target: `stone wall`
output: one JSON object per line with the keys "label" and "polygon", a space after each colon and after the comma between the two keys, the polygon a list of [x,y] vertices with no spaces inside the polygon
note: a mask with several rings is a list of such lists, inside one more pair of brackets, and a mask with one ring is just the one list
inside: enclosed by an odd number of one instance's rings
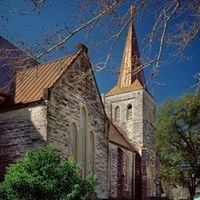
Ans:
{"label": "stone wall", "polygon": [[[111,199],[120,198],[132,199],[133,196],[134,198],[134,190],[132,182],[134,181],[134,165],[133,158],[134,158],[133,154],[134,153],[127,150],[112,143],[110,143],[109,146],[109,158],[110,162],[109,169],[109,196]],[[127,168],[127,157],[129,161],[129,165]],[[123,155],[119,155],[119,149],[122,154]],[[119,164],[121,165],[123,166],[119,166]],[[119,159],[122,158],[122,160]]]}
{"label": "stone wall", "polygon": [[[156,196],[156,179],[158,171],[156,165],[155,142],[155,130],[156,110],[155,103],[151,95],[145,90],[138,90],[129,92],[105,97],[105,104],[106,112],[110,118],[114,121],[115,125],[120,128],[120,129],[129,139],[129,140],[139,153],[142,157],[142,152],[146,151],[145,158],[141,158],[142,164],[146,166],[142,176],[143,183],[141,184],[145,187],[143,189],[143,193],[147,194],[147,196]],[[120,108],[120,120],[115,122],[115,109],[118,105]],[[132,118],[127,119],[127,107],[130,103],[132,106]]]}
{"label": "stone wall", "polygon": [[98,181],[98,185],[97,190],[99,198],[107,198],[108,194],[108,126],[106,116],[103,108],[91,69],[88,58],[82,55],[76,59],[76,62],[71,65],[67,71],[53,87],[50,92],[50,97],[48,103],[48,144],[52,145],[59,149],[63,156],[67,157],[71,155],[72,145],[72,138],[70,130],[70,123],[71,125],[74,121],[78,127],[79,132],[80,130],[80,110],[83,105],[86,109],[88,114],[87,133],[91,131],[95,132],[96,138],[96,142],[95,146],[96,150],[95,165],[95,170]]}
{"label": "stone wall", "polygon": [[35,149],[44,145],[47,138],[47,134],[46,107],[45,105],[39,105],[32,107],[28,107],[7,112],[0,113],[0,177],[2,181],[6,166],[7,167],[11,163],[13,163],[17,159],[22,156],[24,152],[28,149]]}
{"label": "stone wall", "polygon": [[[141,154],[141,150],[143,145],[143,91],[137,90],[139,91],[134,91],[126,93],[109,96],[105,98],[105,107],[107,115],[111,118],[113,122],[118,126],[129,139],[129,140],[136,148]],[[114,110],[118,105],[120,108],[120,121],[115,122],[114,119]],[[130,103],[132,105],[133,115],[132,119],[128,120],[127,119],[127,107]]]}
{"label": "stone wall", "polygon": [[147,196],[156,196],[156,188],[160,185],[156,185],[157,181],[157,173],[159,172],[156,163],[156,159],[155,133],[156,113],[156,108],[154,100],[148,92],[144,91],[143,94],[143,123],[144,147],[148,153],[147,152],[146,161],[147,183]]}
{"label": "stone wall", "polygon": [[[162,195],[163,197],[167,197],[174,200],[188,200],[189,198],[189,192],[188,188],[184,188],[177,184],[178,185],[171,186],[163,184],[162,185],[164,192]],[[197,187],[197,191],[198,193],[198,189]]]}
{"label": "stone wall", "polygon": [[117,198],[117,152],[118,146],[115,145],[111,143],[109,145],[110,166],[109,169],[109,179],[110,177],[109,184],[109,189],[110,189],[109,193],[109,197],[113,198]]}
{"label": "stone wall", "polygon": [[[130,151],[123,149],[124,156],[123,159],[124,157],[123,164],[123,171],[125,178],[124,196],[125,197],[128,199],[132,199],[133,196],[134,198],[134,185],[133,185],[135,173],[134,174],[135,167],[134,165],[135,163],[133,159],[134,159],[134,153]],[[127,161],[128,158],[128,163]]]}
{"label": "stone wall", "polygon": [[153,99],[148,92],[144,91],[143,92],[143,120],[144,126],[143,126],[144,144],[145,148],[149,149],[147,150],[152,152],[150,153],[153,154],[155,153],[155,132],[156,114],[156,108],[155,103]]}

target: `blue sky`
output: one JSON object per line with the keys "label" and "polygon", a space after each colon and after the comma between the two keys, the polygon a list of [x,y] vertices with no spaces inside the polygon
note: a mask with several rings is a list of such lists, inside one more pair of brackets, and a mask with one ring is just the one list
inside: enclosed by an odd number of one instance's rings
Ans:
{"label": "blue sky", "polygon": [[[26,1],[20,0],[16,1],[8,0],[1,0],[0,17],[0,34],[18,46],[22,40],[26,47],[36,49],[42,48],[42,44],[41,42],[46,35],[50,35],[65,25],[70,27],[72,30],[80,25],[82,21],[90,19],[92,12],[85,11],[81,12],[76,8],[74,7],[76,0],[74,3],[70,3],[71,1],[62,0],[58,1],[46,1],[47,3],[42,7],[38,9],[30,15],[21,16],[15,11],[20,9],[20,12],[27,12],[31,7],[26,5]],[[176,98],[187,92],[192,92],[192,87],[195,83],[194,75],[200,70],[200,38],[196,38],[184,51],[185,58],[181,60],[169,56],[170,49],[163,52],[163,60],[169,62],[159,69],[159,75],[154,79],[148,79],[151,69],[150,67],[145,69],[146,79],[148,82],[148,88],[159,104],[163,103],[168,97]],[[64,46],[66,48],[57,50],[42,58],[42,62],[58,58],[67,54],[75,52],[75,48],[78,42],[83,42],[88,46],[90,58],[93,65],[105,61],[107,54],[112,43],[106,41],[107,34],[114,32],[117,28],[116,22],[111,23],[108,15],[87,34],[88,30],[81,32],[67,42]],[[101,93],[105,93],[116,83],[116,73],[120,65],[122,55],[124,46],[127,29],[126,28],[113,50],[112,56],[106,68],[100,72],[96,73],[98,85]],[[135,21],[136,30],[138,41],[140,48],[141,56],[144,56],[143,46],[146,35],[152,28],[154,20],[152,16],[142,13]],[[126,3],[118,9],[118,13],[122,14],[126,14],[131,3]],[[96,9],[91,5],[90,9]],[[103,41],[104,45],[100,45]]]}

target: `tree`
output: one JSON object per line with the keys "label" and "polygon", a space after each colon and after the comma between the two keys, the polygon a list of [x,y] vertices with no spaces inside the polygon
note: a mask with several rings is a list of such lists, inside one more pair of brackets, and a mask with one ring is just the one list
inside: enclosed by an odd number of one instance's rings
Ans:
{"label": "tree", "polygon": [[196,189],[200,184],[200,94],[191,94],[183,96],[179,99],[175,100],[170,99],[160,107],[158,116],[157,127],[157,151],[159,155],[160,159],[161,167],[161,179],[165,184],[172,185],[177,184],[188,188],[190,195],[190,199],[193,199]]}
{"label": "tree", "polygon": [[[38,41],[34,41],[32,47],[27,48],[27,42],[16,37],[18,45],[34,56],[39,61],[44,61],[44,58],[48,59],[48,54],[57,53],[59,50],[63,52],[67,49],[69,40],[84,33],[80,40],[90,43],[94,40],[97,40],[91,46],[98,56],[99,54],[98,49],[107,50],[107,55],[103,58],[95,59],[94,70],[99,71],[106,68],[107,71],[113,71],[113,69],[108,67],[110,64],[114,48],[122,35],[130,20],[131,16],[126,12],[120,12],[125,6],[130,5],[131,0],[100,0],[98,1],[92,0],[78,1],[73,2],[65,1],[59,1],[66,9],[70,7],[74,14],[72,24],[70,19],[62,24],[55,24],[55,27],[47,31],[45,29],[41,32]],[[135,22],[147,20],[147,18],[152,18],[153,23],[151,28],[144,38],[142,56],[141,69],[147,67],[151,67],[151,78],[158,76],[160,66],[164,65],[174,58],[182,57],[184,53],[184,49],[194,40],[199,36],[200,28],[199,24],[200,10],[200,5],[199,0],[193,0],[189,1],[183,0],[172,0],[166,1],[154,0],[152,1],[142,0],[132,1],[135,7],[133,17]],[[2,33],[7,34],[7,25],[10,19],[8,13],[18,16],[26,17],[30,20],[44,12],[48,6],[55,6],[51,0],[24,0],[24,3],[18,4],[9,2],[4,0],[0,0],[2,8],[1,9],[2,14],[1,16],[4,26]],[[101,29],[102,36],[100,40],[96,36]],[[73,17],[68,15],[66,10],[66,18]],[[199,78],[196,86],[199,87]],[[12,61],[15,61],[15,55]],[[172,58],[167,60],[166,57]],[[26,23],[24,26],[27,27]]]}
{"label": "tree", "polygon": [[7,169],[7,173],[4,181],[0,185],[0,199],[9,200],[19,200],[23,199],[38,200],[52,200],[60,199],[65,200],[95,199],[95,191],[96,181],[94,176],[90,175],[82,179],[81,177],[80,168],[70,159],[63,162],[57,150],[49,147],[45,147],[40,149],[36,151],[30,151],[26,153],[22,159],[13,164]]}

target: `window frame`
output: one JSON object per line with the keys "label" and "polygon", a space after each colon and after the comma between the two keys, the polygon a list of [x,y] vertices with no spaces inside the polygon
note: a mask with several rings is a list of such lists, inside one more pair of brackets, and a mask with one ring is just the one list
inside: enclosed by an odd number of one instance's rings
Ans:
{"label": "window frame", "polygon": [[120,114],[121,116],[121,111],[120,106],[116,106],[114,110],[114,121],[118,122],[118,120],[119,122],[121,118]]}
{"label": "window frame", "polygon": [[90,131],[89,142],[88,149],[89,147],[88,154],[88,164],[89,162],[88,171],[94,173],[95,173],[95,165],[96,149],[96,135],[94,131]]}
{"label": "window frame", "polygon": [[[79,130],[76,122],[72,122],[70,126],[70,131],[72,139],[72,154],[73,158],[77,163],[79,160]],[[74,127],[74,131],[73,129]]]}
{"label": "window frame", "polygon": [[87,149],[88,143],[88,113],[87,109],[85,105],[81,105],[80,108],[80,140],[79,145],[80,143],[80,154],[79,152],[80,158],[80,164],[82,168],[82,175],[85,176],[87,175],[88,165],[88,147]]}

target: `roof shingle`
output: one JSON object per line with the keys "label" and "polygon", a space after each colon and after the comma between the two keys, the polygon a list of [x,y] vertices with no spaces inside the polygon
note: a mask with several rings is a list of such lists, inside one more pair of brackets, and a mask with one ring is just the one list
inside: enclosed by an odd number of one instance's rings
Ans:
{"label": "roof shingle", "polygon": [[130,86],[124,87],[120,87],[117,85],[110,90],[110,91],[106,93],[106,96],[110,96],[114,95],[128,92],[142,89],[143,87],[140,82],[136,79]]}
{"label": "roof shingle", "polygon": [[61,75],[68,67],[72,61],[74,57],[75,56],[68,56],[61,59],[43,64],[33,67],[22,70],[16,73],[15,82],[15,91],[14,102],[15,104],[20,103],[28,103],[40,100],[43,98],[43,94],[45,89],[51,87]]}

